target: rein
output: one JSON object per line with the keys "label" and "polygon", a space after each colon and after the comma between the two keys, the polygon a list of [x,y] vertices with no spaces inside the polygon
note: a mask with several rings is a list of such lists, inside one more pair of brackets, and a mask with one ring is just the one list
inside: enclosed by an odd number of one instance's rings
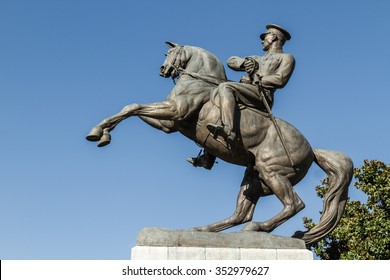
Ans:
{"label": "rein", "polygon": [[[178,79],[183,75],[187,75],[197,80],[200,80],[210,84],[213,85],[217,86],[222,83],[228,81],[228,80],[218,78],[213,76],[207,75],[201,75],[194,72],[189,72],[185,70],[185,69],[181,67],[173,66],[175,69],[179,74],[180,75],[176,78]],[[175,80],[174,83],[176,83]]]}

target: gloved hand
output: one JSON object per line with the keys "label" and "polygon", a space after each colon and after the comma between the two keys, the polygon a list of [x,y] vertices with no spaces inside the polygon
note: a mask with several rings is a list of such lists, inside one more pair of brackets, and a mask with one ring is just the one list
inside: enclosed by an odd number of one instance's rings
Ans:
{"label": "gloved hand", "polygon": [[250,75],[253,75],[258,69],[258,64],[256,60],[254,58],[250,57],[246,57],[244,63],[244,67],[245,71]]}

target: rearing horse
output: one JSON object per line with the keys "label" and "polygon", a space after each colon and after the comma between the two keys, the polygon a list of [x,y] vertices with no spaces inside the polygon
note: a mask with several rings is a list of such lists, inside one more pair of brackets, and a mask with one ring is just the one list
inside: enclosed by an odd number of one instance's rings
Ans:
{"label": "rearing horse", "polygon": [[[223,64],[211,53],[201,48],[190,46],[183,46],[167,42],[170,48],[160,71],[160,76],[177,78],[176,84],[165,101],[148,104],[131,104],[125,107],[117,114],[104,120],[92,129],[86,139],[90,141],[98,141],[98,146],[102,147],[110,143],[110,132],[123,120],[132,116],[137,116],[150,125],[165,132],[170,133],[178,131],[205,148],[214,155],[230,163],[247,167],[238,196],[236,208],[232,216],[216,223],[201,227],[194,228],[194,230],[218,232],[243,223],[250,222],[242,230],[270,232],[303,209],[305,205],[293,188],[305,176],[313,161],[328,174],[329,188],[324,198],[324,205],[319,223],[308,232],[295,232],[294,237],[301,238],[308,244],[313,243],[321,239],[336,227],[344,210],[348,194],[348,188],[352,178],[353,164],[349,157],[339,152],[313,149],[303,135],[292,125],[280,119],[275,118],[279,127],[290,155],[290,161],[283,146],[275,126],[268,115],[241,105],[236,107],[237,139],[228,143],[221,137],[212,138],[206,124],[220,122],[220,111],[214,99],[219,97],[212,94],[217,85],[227,80]],[[265,222],[251,222],[256,204],[260,197],[275,194],[284,206],[281,212]],[[291,159],[295,165],[291,167]]]}

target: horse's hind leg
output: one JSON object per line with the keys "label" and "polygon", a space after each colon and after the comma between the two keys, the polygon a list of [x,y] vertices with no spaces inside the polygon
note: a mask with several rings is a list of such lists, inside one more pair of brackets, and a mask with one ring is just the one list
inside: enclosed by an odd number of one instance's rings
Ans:
{"label": "horse's hind leg", "polygon": [[252,219],[256,204],[260,196],[264,194],[261,185],[257,171],[253,170],[253,167],[248,167],[245,173],[240,189],[237,199],[236,209],[231,217],[207,226],[193,228],[195,230],[201,231],[218,232],[246,222],[250,221]]}
{"label": "horse's hind leg", "polygon": [[271,192],[275,194],[282,203],[283,207],[282,211],[275,216],[268,220],[264,222],[252,222],[247,224],[243,229],[245,231],[261,231],[270,232],[293,216],[305,207],[303,202],[293,188],[292,185],[286,176],[281,175],[277,172],[270,170],[270,168],[257,166],[254,169],[258,170],[260,177],[264,182],[270,190]]}

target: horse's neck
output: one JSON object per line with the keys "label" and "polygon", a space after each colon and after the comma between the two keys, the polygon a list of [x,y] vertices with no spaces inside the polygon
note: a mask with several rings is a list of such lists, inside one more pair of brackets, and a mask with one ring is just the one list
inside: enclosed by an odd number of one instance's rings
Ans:
{"label": "horse's neck", "polygon": [[187,63],[186,70],[188,72],[196,73],[202,75],[213,76],[217,78],[226,80],[226,76],[224,68],[222,64],[215,56],[208,52],[200,48],[192,47],[189,53],[189,59]]}

